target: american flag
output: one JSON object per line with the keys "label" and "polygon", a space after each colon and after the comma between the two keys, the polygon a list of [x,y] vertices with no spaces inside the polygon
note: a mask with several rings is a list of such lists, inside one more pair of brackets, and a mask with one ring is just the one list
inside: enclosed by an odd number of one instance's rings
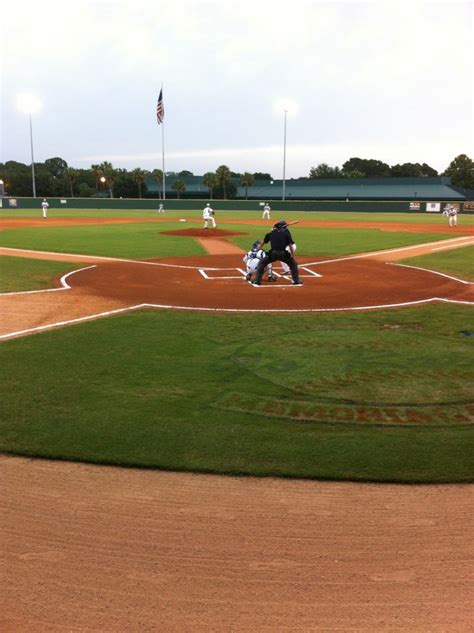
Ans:
{"label": "american flag", "polygon": [[161,88],[157,104],[156,115],[158,124],[162,123],[164,119],[164,108],[162,90]]}

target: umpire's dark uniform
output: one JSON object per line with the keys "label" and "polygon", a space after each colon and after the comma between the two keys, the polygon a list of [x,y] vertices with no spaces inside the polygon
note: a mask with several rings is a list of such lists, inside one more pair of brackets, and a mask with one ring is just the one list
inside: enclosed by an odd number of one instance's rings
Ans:
{"label": "umpire's dark uniform", "polygon": [[266,267],[269,263],[276,261],[283,261],[289,266],[292,274],[293,284],[301,284],[299,277],[299,273],[297,264],[291,253],[286,250],[286,246],[290,246],[294,243],[286,222],[282,221],[275,224],[273,230],[269,233],[265,235],[263,242],[265,244],[270,243],[271,248],[265,258],[259,263],[256,274],[255,285],[260,285],[263,274]]}

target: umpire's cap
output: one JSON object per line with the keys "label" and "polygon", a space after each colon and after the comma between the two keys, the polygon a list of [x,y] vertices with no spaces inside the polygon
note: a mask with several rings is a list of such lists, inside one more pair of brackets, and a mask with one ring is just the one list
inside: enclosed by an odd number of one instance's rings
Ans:
{"label": "umpire's cap", "polygon": [[278,222],[274,225],[274,228],[278,230],[279,229],[284,229],[288,226],[286,221],[283,220]]}

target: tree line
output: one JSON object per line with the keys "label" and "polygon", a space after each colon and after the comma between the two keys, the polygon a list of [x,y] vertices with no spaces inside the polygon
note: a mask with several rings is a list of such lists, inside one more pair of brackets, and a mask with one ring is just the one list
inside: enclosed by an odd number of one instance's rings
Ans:
{"label": "tree line", "polygon": [[[144,194],[149,197],[146,181],[150,178],[156,182],[158,189],[158,197],[163,197],[162,185],[163,173],[159,168],[150,171],[139,168],[131,170],[113,167],[111,163],[106,161],[93,165],[88,170],[69,167],[66,161],[58,156],[34,165],[37,196],[45,197],[108,197],[141,198]],[[333,167],[324,162],[310,168],[309,175],[298,180],[333,178],[426,177],[442,175],[451,177],[452,184],[461,188],[474,189],[474,161],[464,153],[453,159],[446,170],[441,174],[425,163],[407,163],[390,166],[382,161],[374,159],[351,158],[340,167]],[[269,173],[257,172],[234,173],[227,165],[221,165],[213,172],[206,172],[202,177],[202,182],[208,190],[209,198],[231,199],[236,197],[238,184],[245,189],[245,198],[256,181],[269,181],[274,180]],[[4,182],[5,194],[21,197],[29,197],[33,195],[31,166],[14,161],[0,162],[0,179]],[[186,192],[185,178],[195,176],[191,171],[185,170],[178,172],[166,172],[167,196],[170,188],[178,198]]]}
{"label": "tree line", "polygon": [[322,178],[359,178],[394,177],[424,177],[449,176],[453,185],[468,189],[474,189],[474,162],[466,154],[462,154],[453,159],[445,171],[441,174],[425,163],[406,163],[390,166],[382,161],[373,159],[351,158],[343,164],[342,168],[329,166],[326,162],[310,169],[309,177],[313,179]]}

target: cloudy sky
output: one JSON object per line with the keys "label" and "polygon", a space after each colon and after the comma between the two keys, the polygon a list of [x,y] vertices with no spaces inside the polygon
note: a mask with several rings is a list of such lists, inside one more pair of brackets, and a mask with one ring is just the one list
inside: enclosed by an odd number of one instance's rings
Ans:
{"label": "cloudy sky", "polygon": [[442,172],[460,152],[474,158],[473,121],[473,2],[451,1],[344,2],[240,0],[234,2],[194,0],[91,0],[30,2],[15,0],[2,9],[1,160],[14,160],[31,164],[29,115],[19,111],[16,96],[26,92],[41,98],[42,108],[32,116],[35,163],[59,155],[72,167],[87,168],[106,159],[116,167],[152,169],[161,167],[162,134],[155,117],[157,97],[163,83],[165,114],[164,128],[166,171],[189,170],[198,175],[225,163],[234,171],[263,171],[282,178],[285,112],[286,116],[286,177],[307,176],[311,167],[323,162],[340,166],[351,157],[374,158],[390,163],[425,162]]}

